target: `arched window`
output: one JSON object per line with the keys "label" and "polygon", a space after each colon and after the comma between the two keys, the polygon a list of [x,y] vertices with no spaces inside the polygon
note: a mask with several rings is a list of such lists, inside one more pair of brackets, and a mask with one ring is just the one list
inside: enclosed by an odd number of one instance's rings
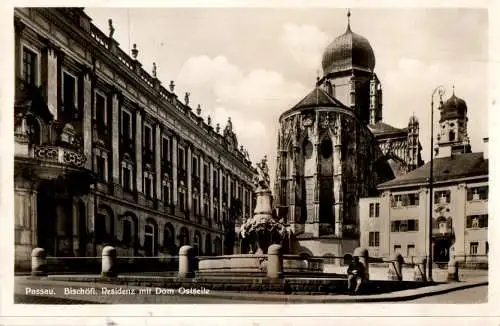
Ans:
{"label": "arched window", "polygon": [[172,224],[168,223],[167,223],[164,228],[163,246],[165,251],[170,254],[175,254],[176,249],[175,246],[175,233]]}
{"label": "arched window", "polygon": [[179,235],[179,244],[181,247],[189,244],[189,234],[187,228],[183,227],[184,228],[181,228]]}
{"label": "arched window", "polygon": [[41,127],[39,121],[34,117],[30,115],[28,115],[26,119],[27,125],[27,131],[30,141],[31,145],[40,145],[41,143]]}
{"label": "arched window", "polygon": [[201,235],[197,230],[194,235],[193,244],[193,245],[195,256],[198,256],[202,254],[201,249]]}
{"label": "arched window", "polygon": [[454,131],[450,131],[449,134],[449,141],[455,141],[455,133]]}
{"label": "arched window", "polygon": [[126,245],[130,245],[132,242],[132,223],[131,221],[127,219],[128,220],[122,220],[122,242]]}
{"label": "arched window", "polygon": [[311,142],[309,141],[305,141],[303,148],[304,157],[307,159],[311,158],[313,150],[313,146]]}
{"label": "arched window", "polygon": [[145,225],[144,232],[144,251],[146,256],[152,256],[156,254],[156,242],[157,244],[156,237],[156,225],[150,222],[147,222],[149,223]]}
{"label": "arched window", "polygon": [[212,244],[211,235],[209,234],[207,234],[205,240],[205,255],[212,255]]}

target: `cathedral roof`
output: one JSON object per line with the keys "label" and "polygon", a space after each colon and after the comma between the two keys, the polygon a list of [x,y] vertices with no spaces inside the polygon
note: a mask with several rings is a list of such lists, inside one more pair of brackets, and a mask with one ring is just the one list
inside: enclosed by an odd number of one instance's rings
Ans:
{"label": "cathedral roof", "polygon": [[293,107],[289,110],[281,114],[284,115],[293,111],[301,111],[307,109],[321,107],[339,107],[348,109],[343,103],[327,94],[326,92],[319,87],[316,87]]}
{"label": "cathedral roof", "polygon": [[[355,68],[371,71],[373,71],[375,64],[375,57],[374,52],[368,40],[364,37],[351,31],[350,22],[349,22],[345,33],[337,37],[324,51],[322,60],[322,64],[324,75],[338,71],[349,70]],[[348,17],[350,17],[350,13],[348,13]]]}
{"label": "cathedral roof", "polygon": [[405,133],[407,132],[406,128],[400,129],[392,126],[388,124],[381,121],[379,121],[373,125],[369,125],[368,127],[372,133],[376,136],[390,135],[395,134]]}
{"label": "cathedral roof", "polygon": [[465,118],[467,113],[467,106],[465,101],[455,95],[454,91],[453,94],[448,100],[446,100],[440,108],[441,114],[440,122],[451,119],[461,118]]}
{"label": "cathedral roof", "polygon": [[[488,176],[488,159],[485,159],[482,152],[476,153],[467,153],[434,159],[433,174],[433,182],[443,182],[468,177]],[[430,161],[423,166],[393,180],[380,184],[377,188],[384,189],[401,186],[406,186],[422,184],[426,184],[429,182],[430,168]]]}

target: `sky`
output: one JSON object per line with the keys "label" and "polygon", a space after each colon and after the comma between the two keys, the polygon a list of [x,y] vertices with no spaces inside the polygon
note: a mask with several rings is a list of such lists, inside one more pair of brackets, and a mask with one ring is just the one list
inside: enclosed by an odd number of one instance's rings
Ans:
{"label": "sky", "polygon": [[[124,51],[128,53],[135,42],[139,51],[138,59],[149,73],[155,61],[158,77],[165,87],[174,79],[178,97],[184,99],[184,92],[191,92],[190,105],[194,108],[200,103],[203,117],[211,116],[214,126],[218,121],[223,129],[230,116],[239,141],[249,152],[252,162],[256,162],[267,154],[270,168],[274,175],[279,115],[293,106],[313,89],[317,75],[322,76],[321,57],[326,46],[347,29],[347,9],[340,8],[85,8],[97,26],[107,34],[109,17],[113,20],[114,36]],[[455,86],[455,94],[466,101],[468,108],[468,129],[473,152],[483,151],[483,138],[488,136],[489,83],[488,66],[488,10],[482,9],[354,8],[351,12],[351,27],[354,32],[367,38],[374,49],[376,60],[375,70],[383,86],[383,121],[397,127],[405,127],[411,114],[415,114],[420,122],[422,154],[425,161],[429,161],[430,127],[430,105],[432,92],[440,84],[447,90],[444,99],[450,97]],[[438,126],[439,112],[435,109],[434,126]]]}

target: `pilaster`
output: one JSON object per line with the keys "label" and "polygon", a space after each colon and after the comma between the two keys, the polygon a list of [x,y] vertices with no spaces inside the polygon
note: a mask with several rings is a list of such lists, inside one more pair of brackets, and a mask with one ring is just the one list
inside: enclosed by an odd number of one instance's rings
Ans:
{"label": "pilaster", "polygon": [[155,140],[154,144],[155,166],[155,182],[156,186],[155,197],[160,204],[162,201],[162,185],[161,162],[161,136],[162,132],[159,123],[156,123],[155,128]]}
{"label": "pilaster", "polygon": [[213,218],[214,189],[214,183],[215,181],[213,177],[214,169],[213,164],[210,160],[209,165],[209,178],[210,182],[209,197],[209,206],[208,218],[211,220],[213,220],[214,216]]}
{"label": "pilaster", "polygon": [[138,194],[143,193],[143,182],[142,149],[142,113],[139,109],[136,112],[136,129],[135,142],[136,164],[136,188]]}
{"label": "pilaster", "polygon": [[120,185],[120,174],[119,143],[119,137],[120,139],[119,129],[120,123],[121,125],[119,110],[119,99],[117,93],[112,93],[112,117],[111,121],[113,121],[112,126],[112,180],[115,185]]}
{"label": "pilaster", "polygon": [[175,135],[173,136],[172,137],[172,177],[171,175],[172,181],[172,199],[173,205],[177,206],[178,196],[178,166],[177,168],[178,160],[177,156],[178,154],[178,143],[177,136]]}
{"label": "pilaster", "polygon": [[58,120],[58,83],[59,79],[58,72],[58,52],[53,45],[49,44],[47,47],[47,105],[52,115],[54,120]]}
{"label": "pilaster", "polygon": [[190,216],[194,216],[193,203],[193,199],[192,178],[192,174],[193,170],[192,161],[192,145],[188,143],[187,150],[187,202],[187,208],[189,212]]}
{"label": "pilaster", "polygon": [[204,158],[203,155],[199,155],[199,175],[200,183],[199,190],[200,196],[199,200],[200,210],[200,216],[206,216],[205,207],[204,202],[205,204],[205,194],[204,181],[206,177],[204,174],[205,174]]}
{"label": "pilaster", "polygon": [[90,72],[86,71],[83,76],[83,88],[84,92],[83,97],[83,141],[84,153],[86,160],[85,166],[88,170],[92,168],[92,85]]}

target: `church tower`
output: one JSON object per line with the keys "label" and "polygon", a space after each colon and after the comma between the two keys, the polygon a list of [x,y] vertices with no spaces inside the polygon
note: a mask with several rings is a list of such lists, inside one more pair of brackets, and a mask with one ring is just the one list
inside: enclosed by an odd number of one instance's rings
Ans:
{"label": "church tower", "polygon": [[[350,19],[351,14],[348,10],[348,23],[345,33],[334,39],[325,50],[322,58],[323,78],[317,82],[322,85],[327,94],[339,100],[345,105],[350,108],[356,113],[363,123],[370,124],[370,117],[371,103],[372,99],[379,103],[374,106],[376,119],[381,119],[381,100],[377,99],[377,95],[381,89],[380,84],[373,73],[375,65],[375,57],[373,49],[368,40],[364,37],[355,33],[351,30]],[[371,96],[371,82],[374,77],[375,93]]]}
{"label": "church tower", "polygon": [[419,167],[423,164],[420,154],[421,146],[419,140],[419,122],[415,115],[412,115],[409,120],[408,124],[407,143],[407,172],[411,171]]}
{"label": "church tower", "polygon": [[470,153],[471,149],[467,132],[467,124],[468,120],[467,115],[467,106],[465,101],[455,95],[455,91],[453,87],[453,93],[451,97],[442,104],[439,108],[440,112],[439,129],[437,137],[437,157],[444,157],[457,154],[466,153]]}

